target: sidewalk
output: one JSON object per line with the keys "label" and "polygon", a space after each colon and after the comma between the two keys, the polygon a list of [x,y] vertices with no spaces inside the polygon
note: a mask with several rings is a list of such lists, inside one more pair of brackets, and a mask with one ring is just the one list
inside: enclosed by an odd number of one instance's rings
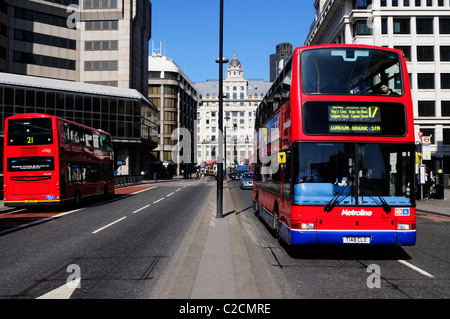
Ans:
{"label": "sidewalk", "polygon": [[202,219],[187,253],[184,263],[169,293],[168,298],[173,299],[257,299],[261,298],[252,269],[237,216],[235,212],[228,185],[224,185],[223,194],[223,218],[216,218],[216,190],[210,193],[209,204],[203,215]]}
{"label": "sidewalk", "polygon": [[416,211],[419,212],[430,213],[442,215],[446,216],[450,216],[450,189],[446,188],[444,190],[444,199],[439,199],[417,200],[416,203]]}

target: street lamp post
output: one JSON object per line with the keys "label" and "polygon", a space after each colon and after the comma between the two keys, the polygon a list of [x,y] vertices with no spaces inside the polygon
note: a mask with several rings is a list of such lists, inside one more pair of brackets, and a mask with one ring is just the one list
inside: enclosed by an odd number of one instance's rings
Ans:
{"label": "street lamp post", "polygon": [[[223,0],[220,0],[220,20],[219,43],[219,58],[215,60],[219,65],[219,124],[219,134],[222,134],[223,130],[223,65],[224,61],[223,54]],[[223,142],[222,138],[218,138],[218,149],[217,172],[217,199],[216,204],[217,208],[216,217],[221,219],[223,216]]]}
{"label": "street lamp post", "polygon": [[[225,124],[224,131],[224,166],[225,176],[225,180],[227,180],[227,140],[226,142],[227,136],[227,124]],[[225,120],[229,121],[230,117],[228,116],[224,118],[226,119]]]}

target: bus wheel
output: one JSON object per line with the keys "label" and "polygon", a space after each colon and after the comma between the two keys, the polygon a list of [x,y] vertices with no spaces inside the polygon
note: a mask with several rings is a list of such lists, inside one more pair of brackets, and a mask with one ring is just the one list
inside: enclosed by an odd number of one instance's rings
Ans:
{"label": "bus wheel", "polygon": [[74,200],[74,204],[75,208],[76,208],[80,207],[81,201],[81,195],[78,189],[75,193]]}
{"label": "bus wheel", "polygon": [[258,216],[259,216],[259,199],[257,194],[255,201],[254,209],[255,211],[255,215]]}
{"label": "bus wheel", "polygon": [[278,208],[279,207],[275,206],[273,216],[273,230],[274,236],[277,240],[279,237],[279,217]]}

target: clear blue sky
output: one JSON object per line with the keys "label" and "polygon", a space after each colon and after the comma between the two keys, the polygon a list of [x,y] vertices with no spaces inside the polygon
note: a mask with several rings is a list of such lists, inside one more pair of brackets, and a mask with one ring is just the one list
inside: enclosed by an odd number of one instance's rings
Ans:
{"label": "clear blue sky", "polygon": [[[269,55],[275,53],[276,45],[283,42],[289,42],[293,44],[294,48],[303,45],[315,15],[313,0],[224,0],[224,56],[232,60],[234,51],[243,66],[245,78],[250,79],[263,79],[269,82]],[[219,55],[219,28],[220,0],[151,0],[152,6],[152,36],[148,46],[151,55],[152,41],[155,48],[159,48],[162,40],[163,54],[172,59],[187,75],[194,82],[201,82],[210,79],[218,79],[219,68],[215,60]],[[227,64],[224,68],[225,75]]]}

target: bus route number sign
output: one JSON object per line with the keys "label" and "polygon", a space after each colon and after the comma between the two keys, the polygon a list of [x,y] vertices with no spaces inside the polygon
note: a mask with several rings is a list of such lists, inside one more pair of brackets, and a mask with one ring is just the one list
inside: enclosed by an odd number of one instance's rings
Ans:
{"label": "bus route number sign", "polygon": [[369,134],[377,133],[381,133],[381,114],[379,106],[332,105],[328,105],[329,133],[365,133]]}

